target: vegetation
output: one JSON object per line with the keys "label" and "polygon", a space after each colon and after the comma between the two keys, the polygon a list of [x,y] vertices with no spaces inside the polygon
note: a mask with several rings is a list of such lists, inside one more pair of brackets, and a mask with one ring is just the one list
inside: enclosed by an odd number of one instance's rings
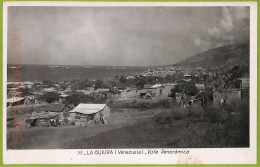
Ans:
{"label": "vegetation", "polygon": [[65,98],[65,103],[68,104],[74,104],[76,106],[81,103],[103,103],[104,101],[104,99],[97,99],[93,96],[89,95],[86,95],[82,93],[73,93],[72,95]]}
{"label": "vegetation", "polygon": [[40,98],[50,104],[51,103],[55,102],[55,101],[59,100],[59,94],[54,92],[50,92],[45,94]]}
{"label": "vegetation", "polygon": [[175,88],[171,89],[171,92],[170,97],[173,97],[175,100],[176,96],[176,93],[185,93],[187,95],[195,96],[198,92],[198,90],[193,81],[187,82],[184,81],[182,82],[174,87]]}
{"label": "vegetation", "polygon": [[109,105],[110,105],[111,108],[128,108],[144,110],[148,109],[163,108],[173,108],[175,104],[176,103],[169,99],[161,99],[158,101],[139,101],[135,100],[130,102],[131,101],[124,102],[126,101],[110,101]]}
{"label": "vegetation", "polygon": [[212,105],[209,105],[204,108],[198,105],[192,106],[189,108],[175,108],[170,112],[164,112],[157,115],[152,119],[158,124],[161,125],[174,124],[178,120],[182,121],[182,125],[190,128],[190,130],[184,132],[184,134],[181,138],[177,143],[175,141],[175,147],[226,147],[224,146],[233,147],[249,147],[249,101],[246,99],[242,99],[239,101],[233,102],[232,106],[228,112],[223,112],[223,110]]}

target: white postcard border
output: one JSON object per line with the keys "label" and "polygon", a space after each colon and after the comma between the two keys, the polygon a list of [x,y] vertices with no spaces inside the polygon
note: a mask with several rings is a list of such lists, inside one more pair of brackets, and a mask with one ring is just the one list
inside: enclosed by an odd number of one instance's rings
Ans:
{"label": "white postcard border", "polygon": [[[177,164],[180,159],[192,157],[193,158],[197,158],[203,164],[256,164],[257,160],[256,150],[257,134],[257,56],[257,2],[44,2],[38,1],[40,2],[4,2],[3,11],[3,163],[6,164]],[[150,155],[103,155],[78,156],[78,151],[82,150],[85,151],[90,151],[90,149],[58,149],[50,150],[52,149],[40,150],[7,150],[6,143],[6,97],[7,69],[7,6],[87,6],[91,7],[98,6],[175,6],[250,6],[250,148],[201,148],[193,149],[195,148],[172,149],[173,150],[189,150],[189,155],[162,155],[164,154]],[[115,149],[118,150],[127,150],[125,149]],[[152,149],[160,151],[161,149]]]}

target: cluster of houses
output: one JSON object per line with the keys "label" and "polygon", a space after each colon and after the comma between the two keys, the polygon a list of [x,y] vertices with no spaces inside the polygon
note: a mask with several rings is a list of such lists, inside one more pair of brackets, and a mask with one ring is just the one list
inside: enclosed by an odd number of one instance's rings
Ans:
{"label": "cluster of houses", "polygon": [[38,109],[39,111],[31,113],[31,117],[26,119],[26,127],[36,127],[63,126],[67,126],[71,125],[80,126],[86,126],[96,124],[107,124],[108,122],[108,118],[110,115],[110,107],[105,104],[87,104],[81,103],[77,106],[74,108],[64,104],[60,104],[56,103],[58,104],[50,104]]}
{"label": "cluster of houses", "polygon": [[[155,70],[150,69],[147,71],[140,74],[141,77],[152,76],[164,76],[174,74],[180,72],[185,73],[182,78],[177,80],[173,83],[158,83],[153,85],[149,84],[144,85],[143,89],[138,89],[134,87],[128,87],[123,90],[113,90],[106,88],[102,88],[94,89],[94,86],[88,88],[83,90],[72,90],[72,83],[64,83],[68,86],[62,88],[61,85],[65,82],[56,83],[52,83],[50,87],[42,82],[22,82],[19,87],[12,87],[12,85],[18,84],[13,82],[8,82],[7,95],[7,107],[10,107],[18,105],[29,106],[43,104],[43,107],[38,106],[36,111],[31,114],[31,117],[26,120],[26,125],[29,127],[36,126],[54,126],[67,125],[86,126],[92,124],[107,124],[110,113],[110,108],[105,104],[91,104],[81,103],[76,106],[69,106],[64,103],[65,99],[77,92],[85,95],[94,97],[96,99],[123,99],[140,98],[144,99],[161,98],[169,97],[173,88],[182,82],[190,82],[195,77],[199,78],[200,74],[205,72],[203,68],[198,68],[190,70],[186,70],[168,67],[166,68],[159,68]],[[214,88],[211,83],[206,80],[202,77],[193,85],[197,88],[198,92],[195,96],[188,95],[183,92],[176,92],[175,99],[181,106],[185,107],[194,103],[199,102],[203,105],[210,101],[215,105],[221,106],[225,104],[231,104],[234,100],[244,98],[249,98],[249,76],[238,79],[240,82],[240,86],[235,88],[226,88],[225,84],[217,89]],[[59,99],[51,104],[48,104],[40,98],[45,94],[52,92],[59,94]],[[18,88],[29,90],[26,95],[21,96],[19,99],[13,98],[13,94]],[[211,78],[216,74],[208,72],[206,78]],[[211,92],[207,99],[202,95]],[[211,86],[214,89],[207,89]],[[7,119],[11,121],[12,117]],[[134,79],[131,76],[130,79]]]}
{"label": "cluster of houses", "polygon": [[173,89],[175,85],[176,84],[168,83],[166,84],[158,84],[152,85],[146,84],[143,89],[131,88],[127,88],[126,90],[122,90],[119,95],[120,98],[143,98],[147,99],[157,97],[169,97],[170,93],[171,93],[171,89]]}
{"label": "cluster of houses", "polygon": [[166,67],[162,68],[164,67],[154,69],[150,69],[150,67],[148,70],[141,73],[140,76],[143,77],[155,76],[162,77],[170,76],[174,75],[178,73],[187,73],[187,71],[198,72],[204,72],[204,69],[200,67],[195,68],[179,67],[175,67],[167,66],[169,67]]}

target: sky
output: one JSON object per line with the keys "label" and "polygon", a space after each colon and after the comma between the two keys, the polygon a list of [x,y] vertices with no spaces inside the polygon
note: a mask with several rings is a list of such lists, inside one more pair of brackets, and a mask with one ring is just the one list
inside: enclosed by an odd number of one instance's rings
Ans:
{"label": "sky", "polygon": [[8,64],[12,64],[12,37],[13,33],[12,29],[17,28],[21,28],[22,50],[21,63],[26,64],[70,65],[88,65],[111,66],[155,66],[173,64],[204,51],[221,46],[249,41],[249,7],[8,7]]}

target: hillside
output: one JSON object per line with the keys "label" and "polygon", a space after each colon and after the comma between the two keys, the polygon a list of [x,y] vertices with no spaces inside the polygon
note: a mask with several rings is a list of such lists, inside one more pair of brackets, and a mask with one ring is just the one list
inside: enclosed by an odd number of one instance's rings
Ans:
{"label": "hillside", "polygon": [[214,67],[218,66],[225,67],[239,65],[249,65],[249,42],[245,42],[247,43],[234,44],[220,47],[212,49],[188,58],[174,65],[186,66],[195,67]]}

